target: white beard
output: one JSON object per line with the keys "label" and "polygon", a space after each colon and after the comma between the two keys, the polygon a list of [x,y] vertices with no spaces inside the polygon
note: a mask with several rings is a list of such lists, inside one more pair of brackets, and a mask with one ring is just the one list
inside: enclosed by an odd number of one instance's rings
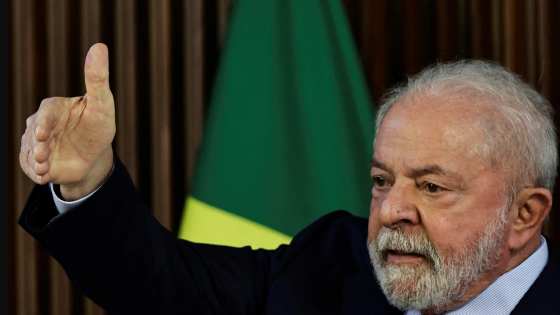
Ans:
{"label": "white beard", "polygon": [[[379,283],[385,295],[390,303],[401,310],[424,310],[430,308],[439,309],[462,297],[470,284],[478,280],[488,271],[496,266],[503,251],[502,245],[507,213],[507,205],[497,210],[496,218],[492,220],[478,238],[461,250],[450,255],[443,256],[425,234],[406,235],[403,229],[394,229],[382,228],[375,242],[368,241],[368,248],[373,267]],[[428,264],[423,263],[417,266],[401,265],[391,265],[387,263],[386,257],[388,249],[408,253],[414,253],[422,255],[427,259]]]}

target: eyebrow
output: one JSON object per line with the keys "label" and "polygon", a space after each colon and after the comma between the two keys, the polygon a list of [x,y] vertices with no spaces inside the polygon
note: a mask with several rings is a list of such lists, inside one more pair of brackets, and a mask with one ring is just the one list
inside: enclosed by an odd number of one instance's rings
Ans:
{"label": "eyebrow", "polygon": [[382,163],[378,161],[373,158],[370,161],[370,167],[373,168],[379,168],[385,171],[391,172],[389,171],[391,171],[389,167],[383,163]]}
{"label": "eyebrow", "polygon": [[[418,177],[430,174],[433,174],[442,176],[446,176],[457,180],[461,180],[463,178],[459,174],[444,168],[436,164],[432,164],[417,168],[410,169],[406,171],[406,176],[411,178]],[[385,164],[372,158],[370,161],[371,168],[378,168],[388,172],[392,174],[392,169]]]}

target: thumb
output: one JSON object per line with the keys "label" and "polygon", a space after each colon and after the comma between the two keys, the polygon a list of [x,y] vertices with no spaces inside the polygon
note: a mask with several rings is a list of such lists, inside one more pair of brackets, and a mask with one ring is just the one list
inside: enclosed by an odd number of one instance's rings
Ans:
{"label": "thumb", "polygon": [[108,49],[106,45],[98,43],[92,46],[88,52],[85,63],[84,70],[87,95],[88,99],[94,99],[102,103],[106,103],[107,105],[112,104],[112,94],[109,85],[109,70]]}

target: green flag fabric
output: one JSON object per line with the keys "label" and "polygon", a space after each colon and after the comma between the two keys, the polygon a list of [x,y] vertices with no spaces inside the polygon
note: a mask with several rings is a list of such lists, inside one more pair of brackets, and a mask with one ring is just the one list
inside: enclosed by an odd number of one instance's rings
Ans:
{"label": "green flag fabric", "polygon": [[232,3],[230,19],[193,180],[193,189],[187,200],[178,237],[197,242],[258,248],[276,248],[279,244],[288,243],[295,234],[321,216],[335,210],[344,209],[356,215],[367,217],[369,213],[370,191],[369,164],[374,136],[373,108],[343,8],[337,0],[285,0],[281,1],[237,0]]}

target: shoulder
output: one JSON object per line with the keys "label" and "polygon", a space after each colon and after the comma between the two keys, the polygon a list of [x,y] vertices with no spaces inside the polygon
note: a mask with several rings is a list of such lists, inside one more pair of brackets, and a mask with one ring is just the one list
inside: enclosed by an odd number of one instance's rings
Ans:
{"label": "shoulder", "polygon": [[367,245],[367,231],[368,219],[355,216],[344,210],[339,210],[326,214],[314,222],[295,236],[290,246],[294,249],[301,247],[307,247],[311,245],[320,246],[326,249],[335,249],[338,251],[349,247],[353,249],[357,248],[362,249]]}
{"label": "shoulder", "polygon": [[363,217],[356,216],[344,210],[338,210],[329,213],[321,217],[299,233],[296,237],[303,237],[310,233],[316,233],[320,231],[329,233],[345,231],[348,232],[360,232],[363,236],[367,235],[367,231],[368,219]]}
{"label": "shoulder", "polygon": [[286,314],[306,313],[311,314],[354,313],[366,311],[368,314],[372,309],[381,310],[391,309],[374,276],[367,248],[367,219],[354,216],[345,211],[335,211],[320,218],[298,234],[289,246],[283,246],[276,250],[271,260],[269,271],[269,287],[267,309],[276,309],[275,313]]}
{"label": "shoulder", "polygon": [[[371,267],[369,257],[367,250],[367,229],[368,219],[355,216],[346,211],[340,210],[325,215],[314,222],[295,236],[289,246],[285,246],[276,250],[275,259],[281,266],[288,262],[291,264],[303,263],[304,264],[308,261],[314,261],[321,262],[321,266],[329,264],[339,266],[345,271],[339,270],[344,273],[371,273]],[[322,268],[317,264],[317,270]]]}

